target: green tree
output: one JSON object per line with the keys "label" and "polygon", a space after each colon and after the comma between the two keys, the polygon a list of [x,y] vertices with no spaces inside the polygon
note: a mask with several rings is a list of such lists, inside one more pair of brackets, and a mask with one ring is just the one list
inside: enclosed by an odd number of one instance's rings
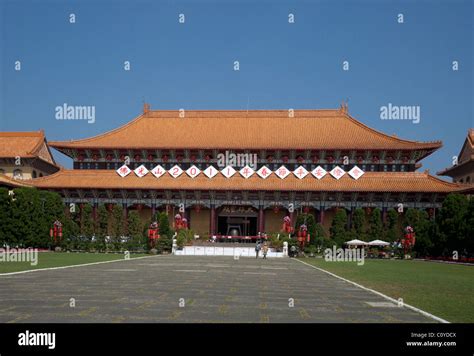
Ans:
{"label": "green tree", "polygon": [[115,250],[119,251],[122,247],[122,238],[125,234],[124,221],[124,212],[123,208],[119,203],[113,206],[111,222],[112,232],[111,236],[112,240],[112,244]]}
{"label": "green tree", "polygon": [[364,210],[362,208],[358,208],[354,210],[354,211],[352,219],[352,224],[351,228],[352,238],[359,239],[363,241],[367,241],[367,237],[365,229],[365,223],[366,219]]}
{"label": "green tree", "polygon": [[81,206],[81,213],[80,217],[81,221],[81,250],[89,250],[91,246],[93,235],[94,237],[94,228],[93,209],[90,203],[86,203]]}
{"label": "green tree", "polygon": [[143,224],[137,211],[130,211],[128,215],[128,234],[129,240],[128,238],[127,245],[129,250],[137,250],[141,248],[144,248],[146,243],[143,237]]}
{"label": "green tree", "polygon": [[11,198],[8,192],[9,192],[7,188],[0,187],[0,248],[5,247],[3,246],[8,245],[12,242],[11,221]]}
{"label": "green tree", "polygon": [[171,251],[172,247],[172,240],[173,232],[170,227],[168,215],[164,212],[161,212],[158,220],[159,226],[159,230],[160,238],[157,243],[156,248],[159,253]]}
{"label": "green tree", "polygon": [[468,225],[469,207],[470,204],[466,196],[459,194],[449,194],[443,202],[442,207],[439,211],[436,219],[438,235],[435,238],[435,246],[434,251],[438,256],[439,254],[452,256],[454,250],[460,253],[469,245],[469,241],[467,238],[467,234],[470,229]]}
{"label": "green tree", "polygon": [[95,235],[96,239],[95,244],[95,248],[99,251],[104,251],[106,248],[106,238],[108,235],[108,228],[109,212],[104,204],[100,204],[97,210],[97,218],[95,226]]}
{"label": "green tree", "polygon": [[404,219],[404,226],[411,226],[414,230],[416,242],[415,241],[414,251],[419,255],[424,256],[428,254],[432,246],[432,243],[430,235],[431,227],[430,228],[431,223],[429,219],[428,213],[424,210],[420,210],[411,208],[406,211]]}
{"label": "green tree", "polygon": [[399,240],[401,237],[401,228],[399,224],[399,216],[398,212],[394,209],[390,209],[387,213],[387,220],[385,226],[385,239],[389,241],[389,242],[393,242]]}
{"label": "green tree", "polygon": [[383,225],[381,217],[381,211],[379,208],[375,208],[371,213],[369,219],[369,226],[368,237],[370,241],[383,238]]}
{"label": "green tree", "polygon": [[345,209],[339,209],[336,213],[332,222],[330,229],[330,236],[335,244],[338,246],[342,246],[345,241],[347,241],[348,234],[347,233],[347,214]]}

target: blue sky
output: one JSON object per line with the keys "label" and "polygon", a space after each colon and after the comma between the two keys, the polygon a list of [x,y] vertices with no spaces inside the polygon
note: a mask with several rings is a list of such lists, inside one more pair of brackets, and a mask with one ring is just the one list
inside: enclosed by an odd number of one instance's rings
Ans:
{"label": "blue sky", "polygon": [[[451,164],[451,157],[459,153],[469,127],[474,127],[473,73],[473,1],[179,1],[0,1],[0,55],[0,131],[22,131],[44,129],[49,140],[75,139],[96,135],[126,123],[141,112],[144,99],[155,109],[238,109],[337,108],[343,99],[349,99],[349,112],[366,125],[401,138],[420,140],[443,140],[444,147],[421,163],[433,173]],[[55,119],[55,108],[64,103],[75,105],[95,105],[96,120],[93,125],[82,121],[59,121]],[[408,121],[380,120],[380,107],[390,103],[397,105],[416,105],[421,107],[421,120],[418,125]],[[69,160],[57,154],[60,163],[70,167]],[[131,64],[131,71],[123,71],[123,63],[128,60]],[[288,24],[288,13],[295,14],[295,24]],[[342,61],[349,61],[349,71],[342,71]],[[459,71],[452,71],[452,61],[459,61]],[[76,15],[76,24],[68,23],[71,12]],[[240,61],[240,71],[233,71],[233,62]],[[185,24],[178,23],[179,13],[185,14]],[[402,12],[405,22],[399,25],[397,17]],[[21,71],[15,71],[16,60],[21,61]]]}

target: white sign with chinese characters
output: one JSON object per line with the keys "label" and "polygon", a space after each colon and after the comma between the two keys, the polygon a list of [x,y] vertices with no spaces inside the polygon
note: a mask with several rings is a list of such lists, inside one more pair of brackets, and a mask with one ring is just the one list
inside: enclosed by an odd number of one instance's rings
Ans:
{"label": "white sign with chinese characters", "polygon": [[165,174],[166,172],[166,170],[160,165],[156,165],[151,171],[152,174],[157,178],[158,178]]}
{"label": "white sign with chinese characters", "polygon": [[268,167],[264,166],[262,166],[257,172],[257,173],[261,178],[266,179],[268,177],[272,174],[272,172]]}
{"label": "white sign with chinese characters", "polygon": [[135,169],[134,172],[137,176],[141,178],[147,174],[148,174],[149,171],[148,170],[144,165],[141,165]]}
{"label": "white sign with chinese characters", "polygon": [[[304,166],[299,166],[292,172],[283,165],[274,172],[264,165],[256,172],[249,166],[247,165],[238,171],[243,178],[248,179],[256,173],[259,177],[266,179],[273,173],[283,180],[292,173],[296,178],[301,179],[305,178],[309,173]],[[347,173],[356,180],[366,173],[356,165],[349,172],[345,172],[340,166],[335,166],[329,173],[330,175],[338,180]],[[220,171],[210,165],[203,171],[194,165],[186,170],[186,174],[191,178],[195,178],[202,172],[209,178],[215,177]],[[150,171],[158,179],[167,172],[174,178],[178,177],[184,172],[177,164],[168,170],[158,165]],[[326,170],[319,165],[310,173],[319,180],[328,174]],[[141,178],[150,172],[144,165],[141,165],[133,171],[135,175]],[[232,177],[237,171],[230,165],[221,170],[222,175],[228,178]],[[129,175],[132,171],[126,164],[115,171],[122,177]]]}
{"label": "white sign with chinese characters", "polygon": [[335,166],[330,172],[331,175],[338,180],[343,176],[345,175],[345,171],[341,168],[339,166]]}
{"label": "white sign with chinese characters", "polygon": [[245,179],[247,179],[252,176],[255,172],[252,168],[247,165],[246,166],[242,168],[239,172]]}
{"label": "white sign with chinese characters", "polygon": [[355,166],[347,173],[353,178],[356,179],[356,180],[360,178],[364,173],[359,167]]}
{"label": "white sign with chinese characters", "polygon": [[129,166],[124,165],[122,166],[118,169],[115,171],[122,177],[124,177],[128,175],[132,171],[127,167]]}
{"label": "white sign with chinese characters", "polygon": [[318,166],[311,172],[313,176],[319,179],[323,178],[327,173],[327,171],[320,166]]}

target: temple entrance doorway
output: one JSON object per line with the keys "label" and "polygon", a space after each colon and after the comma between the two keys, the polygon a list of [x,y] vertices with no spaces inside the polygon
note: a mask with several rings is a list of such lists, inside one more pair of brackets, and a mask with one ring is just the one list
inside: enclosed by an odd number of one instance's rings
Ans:
{"label": "temple entrance doorway", "polygon": [[248,206],[224,206],[218,214],[217,223],[217,234],[224,236],[257,236],[258,218],[258,213],[256,209]]}

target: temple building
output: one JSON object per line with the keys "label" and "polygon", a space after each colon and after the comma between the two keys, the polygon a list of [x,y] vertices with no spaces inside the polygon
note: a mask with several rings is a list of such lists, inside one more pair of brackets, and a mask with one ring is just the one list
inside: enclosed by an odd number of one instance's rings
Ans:
{"label": "temple building", "polygon": [[21,181],[32,179],[49,175],[57,172],[60,168],[56,163],[50,151],[43,130],[36,132],[0,132],[0,185],[11,186],[23,186],[28,184]]}
{"label": "temple building", "polygon": [[91,203],[95,209],[100,203],[110,207],[114,204],[122,204],[125,214],[132,209],[137,210],[147,222],[156,211],[168,211],[171,217],[180,212],[187,220],[188,226],[202,236],[228,234],[232,230],[243,236],[254,236],[261,232],[277,232],[281,229],[283,218],[288,215],[294,220],[298,212],[312,213],[325,228],[329,227],[336,209],[347,209],[349,216],[358,207],[369,209],[381,208],[384,220],[389,209],[412,208],[427,209],[433,217],[447,194],[463,189],[461,185],[443,181],[426,172],[417,172],[421,160],[442,146],[440,141],[423,142],[411,141],[384,134],[368,127],[352,117],[344,104],[340,109],[322,110],[174,111],[153,110],[145,103],[143,113],[125,125],[100,135],[84,139],[49,142],[51,146],[73,159],[73,169],[61,169],[58,173],[33,180],[36,187],[58,192],[67,204]]}
{"label": "temple building", "polygon": [[457,162],[451,167],[445,169],[437,173],[438,175],[447,176],[451,177],[455,183],[457,182],[461,183],[470,184],[474,184],[474,128],[469,129],[469,130],[466,138],[459,154],[457,157]]}

